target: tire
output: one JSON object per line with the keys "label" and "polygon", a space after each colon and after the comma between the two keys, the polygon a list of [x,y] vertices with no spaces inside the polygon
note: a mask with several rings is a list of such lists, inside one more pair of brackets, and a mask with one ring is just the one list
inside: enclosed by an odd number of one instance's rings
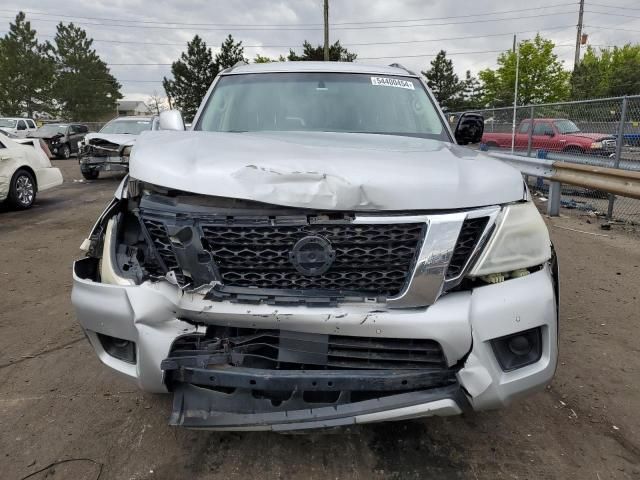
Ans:
{"label": "tire", "polygon": [[61,148],[60,152],[58,156],[62,159],[69,159],[71,155],[71,150],[69,145],[68,144],[64,144]]}
{"label": "tire", "polygon": [[12,176],[8,199],[11,206],[16,209],[21,210],[27,209],[31,207],[35,200],[37,191],[36,183],[34,177],[28,170],[20,169]]}
{"label": "tire", "polygon": [[94,180],[98,178],[99,176],[99,170],[82,170],[81,172],[84,178],[88,180]]}

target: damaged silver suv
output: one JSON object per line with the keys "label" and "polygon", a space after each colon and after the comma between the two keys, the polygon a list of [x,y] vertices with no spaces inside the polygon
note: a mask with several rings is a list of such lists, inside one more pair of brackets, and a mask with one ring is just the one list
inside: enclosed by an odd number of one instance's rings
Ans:
{"label": "damaged silver suv", "polygon": [[288,62],[237,66],[218,74],[187,132],[178,111],[162,112],[160,130],[141,136],[131,154],[130,172],[82,246],[88,255],[74,264],[73,300],[78,320],[101,361],[151,392],[173,392],[174,400],[170,424],[205,429],[280,430],[310,429],[497,408],[545,386],[553,377],[557,360],[558,302],[557,265],[547,230],[517,169],[461,145],[480,141],[484,122],[478,115],[464,114],[453,134],[421,78],[399,66],[384,67],[345,63]]}

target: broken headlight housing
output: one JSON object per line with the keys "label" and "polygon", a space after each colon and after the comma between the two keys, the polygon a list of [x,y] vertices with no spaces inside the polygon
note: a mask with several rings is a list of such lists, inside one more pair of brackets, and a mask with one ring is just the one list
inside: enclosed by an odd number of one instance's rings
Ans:
{"label": "broken headlight housing", "polygon": [[545,223],[533,202],[529,201],[505,207],[491,238],[469,274],[472,277],[483,277],[495,274],[511,274],[511,276],[518,276],[529,268],[543,264],[551,258],[551,243],[548,231]]}

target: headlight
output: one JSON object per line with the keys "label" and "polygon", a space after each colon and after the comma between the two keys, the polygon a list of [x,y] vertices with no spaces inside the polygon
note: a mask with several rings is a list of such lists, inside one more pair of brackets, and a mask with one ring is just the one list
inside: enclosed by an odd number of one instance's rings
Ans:
{"label": "headlight", "polygon": [[601,141],[597,141],[599,142],[593,142],[590,146],[591,149],[602,149],[603,147],[603,145]]}
{"label": "headlight", "polygon": [[542,264],[551,258],[551,243],[547,228],[534,203],[530,201],[525,203],[516,204],[506,207],[500,220],[487,245],[469,275],[475,277],[483,276],[491,274],[505,274]]}
{"label": "headlight", "polygon": [[131,150],[132,150],[132,146],[126,146],[122,151],[122,156],[130,156]]}

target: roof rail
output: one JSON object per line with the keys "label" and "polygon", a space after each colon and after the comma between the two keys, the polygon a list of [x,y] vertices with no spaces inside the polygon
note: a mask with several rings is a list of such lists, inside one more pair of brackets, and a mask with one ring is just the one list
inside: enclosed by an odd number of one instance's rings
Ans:
{"label": "roof rail", "polygon": [[232,66],[225,69],[220,72],[221,73],[231,72],[231,71],[240,66],[250,65],[249,64],[246,60],[241,60],[237,62]]}
{"label": "roof rail", "polygon": [[411,70],[410,70],[401,64],[399,63],[393,63],[388,66],[391,67],[398,68],[404,70],[410,74],[413,75],[417,75]]}

